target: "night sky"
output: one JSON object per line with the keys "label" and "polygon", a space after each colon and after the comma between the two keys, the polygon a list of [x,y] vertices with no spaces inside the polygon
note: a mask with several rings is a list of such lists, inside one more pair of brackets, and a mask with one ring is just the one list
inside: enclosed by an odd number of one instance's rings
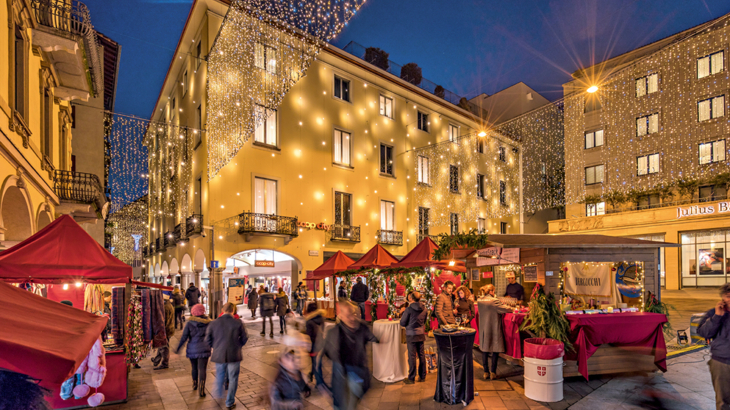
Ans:
{"label": "night sky", "polygon": [[[399,64],[415,62],[423,69],[423,77],[469,99],[482,92],[491,94],[522,81],[553,101],[562,96],[562,84],[570,80],[570,73],[581,67],[590,65],[729,13],[730,0],[644,0],[640,1],[518,0],[496,1],[454,0],[369,0],[333,43],[340,48],[352,41],[368,46],[378,47],[390,53],[390,59]],[[193,0],[82,0],[89,7],[94,28],[122,44],[122,50],[115,111],[145,117],[150,116]]]}

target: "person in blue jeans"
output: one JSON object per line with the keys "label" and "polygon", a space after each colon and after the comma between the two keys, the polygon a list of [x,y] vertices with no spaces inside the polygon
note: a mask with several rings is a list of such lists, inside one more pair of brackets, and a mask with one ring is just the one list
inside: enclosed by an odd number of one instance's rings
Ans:
{"label": "person in blue jeans", "polygon": [[242,321],[234,317],[236,306],[232,303],[227,303],[223,308],[224,314],[209,324],[206,333],[206,343],[212,350],[211,361],[216,365],[216,377],[215,384],[217,396],[223,396],[224,375],[228,375],[229,387],[225,404],[228,410],[236,408],[235,400],[242,357],[241,348],[246,344],[248,337]]}

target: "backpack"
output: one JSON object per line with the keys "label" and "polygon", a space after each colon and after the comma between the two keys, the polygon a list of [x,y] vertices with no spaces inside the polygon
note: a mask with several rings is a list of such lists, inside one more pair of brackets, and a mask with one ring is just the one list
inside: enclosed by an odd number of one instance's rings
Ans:
{"label": "backpack", "polygon": [[275,308],[275,303],[272,297],[266,297],[262,298],[262,308],[267,311],[276,309]]}

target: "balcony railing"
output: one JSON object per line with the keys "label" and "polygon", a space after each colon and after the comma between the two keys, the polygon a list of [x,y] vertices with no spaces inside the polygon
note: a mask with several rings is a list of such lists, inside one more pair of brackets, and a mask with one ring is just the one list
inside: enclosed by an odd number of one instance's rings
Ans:
{"label": "balcony railing", "polygon": [[150,256],[150,248],[148,246],[144,246],[142,249],[142,253],[144,258],[146,258]]}
{"label": "balcony railing", "polygon": [[730,195],[713,195],[706,197],[694,197],[690,199],[679,200],[677,201],[663,202],[654,204],[640,205],[633,205],[607,209],[605,214],[613,214],[627,212],[661,208],[703,203],[715,201],[727,200],[730,199]]}
{"label": "balcony railing", "polygon": [[155,245],[154,241],[148,246],[149,252],[149,256],[154,256],[156,249],[157,249]]}
{"label": "balcony railing", "polygon": [[298,230],[297,226],[298,220],[296,217],[291,217],[269,214],[264,214],[245,212],[239,215],[239,234],[251,234],[253,233],[287,235],[291,237],[298,237]]}
{"label": "balcony railing", "polygon": [[332,225],[329,227],[330,237],[330,241],[338,241],[351,242],[360,243],[360,226],[338,225]]}
{"label": "balcony railing", "polygon": [[107,200],[98,176],[94,174],[61,170],[56,170],[54,174],[54,191],[60,200],[80,203],[95,204],[98,210],[102,209]]}
{"label": "balcony railing", "polygon": [[175,242],[174,232],[170,231],[169,231],[164,234],[164,247],[165,249],[173,247],[177,246],[176,245],[176,240]]}
{"label": "balcony railing", "polygon": [[402,231],[378,230],[377,232],[378,242],[382,244],[395,245],[402,246],[403,242],[403,235]]}
{"label": "balcony railing", "polygon": [[186,237],[196,236],[201,234],[203,229],[202,227],[203,223],[203,214],[194,214],[186,219]]}
{"label": "balcony railing", "polygon": [[165,247],[164,238],[157,237],[155,241],[155,248],[158,252],[166,248]]}

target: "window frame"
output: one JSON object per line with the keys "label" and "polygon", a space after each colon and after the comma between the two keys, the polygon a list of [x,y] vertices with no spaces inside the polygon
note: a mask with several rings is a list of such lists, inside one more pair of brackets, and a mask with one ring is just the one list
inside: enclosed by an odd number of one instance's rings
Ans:
{"label": "window frame", "polygon": [[[379,226],[380,226],[379,230],[392,231],[397,231],[396,214],[396,203],[397,202],[385,199],[380,199],[380,222]],[[382,213],[383,211],[383,204],[385,204],[386,211],[389,203],[392,207],[392,229],[388,229],[383,227],[383,222],[384,222]],[[387,217],[385,221],[387,223]]]}
{"label": "window frame", "polygon": [[[277,48],[262,42],[256,41],[254,43],[254,67],[263,70],[268,73],[272,75],[277,75],[278,69],[278,61],[279,61]],[[256,55],[257,51],[257,48],[260,44],[263,50],[263,66],[259,65],[258,60]],[[275,63],[274,70],[270,70],[268,54],[269,56],[269,50],[273,50]]]}
{"label": "window frame", "polygon": [[417,129],[424,132],[430,133],[430,123],[429,118],[430,114],[420,110],[417,110]]}
{"label": "window frame", "polygon": [[[660,163],[661,158],[659,153],[652,153],[650,154],[640,155],[636,157],[636,170],[637,168],[636,176],[642,176],[655,174],[659,174],[661,168]],[[646,167],[643,173],[641,173],[640,164],[640,160],[644,158],[646,159]],[[655,170],[652,172],[651,164],[652,156],[656,158],[657,165]]]}
{"label": "window frame", "polygon": [[[378,154],[379,168],[380,175],[386,177],[395,178],[395,146],[381,141],[379,144],[379,150]],[[390,148],[390,159],[391,171],[389,174],[387,171],[387,166],[383,171],[383,147],[387,147],[385,151],[387,156],[388,148]]]}
{"label": "window frame", "polygon": [[[654,72],[645,76],[637,78],[635,81],[635,98],[640,98],[652,94],[659,92],[659,77],[657,72]],[[654,77],[652,76],[656,76],[656,80],[657,84],[656,86],[656,90],[652,92],[649,91],[650,81],[650,77]],[[644,92],[643,94],[639,95],[639,91],[637,86],[639,82],[643,82]]]}
{"label": "window frame", "polygon": [[451,212],[449,217],[450,219],[449,228],[451,235],[458,235],[459,231],[459,213],[455,213]]}
{"label": "window frame", "polygon": [[[460,127],[451,123],[448,123],[448,129],[447,127],[448,137],[450,142],[458,142],[458,140],[460,136]],[[455,131],[456,135],[454,138],[453,132]]]}
{"label": "window frame", "polygon": [[[431,187],[430,170],[430,158],[426,156],[422,155],[417,155],[417,167],[416,171],[417,175],[417,183]],[[426,175],[425,182],[423,177],[424,173],[423,166],[424,161],[426,166],[425,173],[425,177]]]}
{"label": "window frame", "polygon": [[[352,132],[344,129],[340,127],[333,127],[332,138],[332,164],[338,166],[349,168],[354,168],[352,164],[352,158],[353,139]],[[344,134],[348,135],[347,141],[349,142],[348,155],[348,163],[340,162],[336,161],[336,145],[335,140],[338,132],[340,133],[340,146],[343,147],[342,140]],[[342,158],[342,151],[339,156]]]}
{"label": "window frame", "polygon": [[[380,115],[390,119],[394,119],[394,99],[393,97],[389,97],[381,93],[379,96],[379,111]],[[388,100],[390,101],[390,115],[388,115],[387,116],[385,108],[387,106],[383,104]]]}
{"label": "window frame", "polygon": [[[254,174],[253,176],[252,174],[253,182],[251,187],[252,191],[252,207],[253,213],[265,215],[279,215],[279,208],[281,193],[281,182],[279,179],[261,175]],[[276,185],[276,196],[275,213],[271,214],[263,213],[256,212],[256,180],[259,179],[266,181],[273,181]],[[263,207],[266,207],[265,203]],[[263,183],[266,184],[266,182]]]}
{"label": "window frame", "polygon": [[[726,101],[725,94],[722,94],[700,100],[697,103],[697,121],[700,123],[709,121],[724,117],[726,113]],[[709,103],[709,117],[706,119],[700,119],[700,104],[705,102]],[[714,110],[715,104],[715,100],[719,100],[717,99],[722,99],[722,111],[721,115],[716,115]]]}
{"label": "window frame", "polygon": [[[332,82],[333,86],[332,91],[332,96],[334,99],[352,104],[352,94],[353,90],[352,85],[352,80],[339,74],[335,73],[333,76],[333,80]],[[348,85],[347,92],[347,99],[343,98],[343,88],[342,86],[345,81]],[[337,93],[338,89],[337,84],[337,80],[341,81],[339,89],[340,96],[338,98]]]}
{"label": "window frame", "polygon": [[506,163],[507,155],[506,147],[501,145],[498,148],[498,160],[502,162]]}
{"label": "window frame", "polygon": [[486,144],[483,138],[478,138],[477,141],[477,145],[476,149],[477,153],[482,154],[484,154],[486,150]]}
{"label": "window frame", "polygon": [[273,111],[274,115],[275,129],[275,137],[274,135],[275,144],[271,144],[267,143],[268,135],[269,115],[267,115],[262,125],[260,125],[264,127],[264,142],[258,141],[257,138],[257,134],[258,126],[254,131],[254,145],[261,147],[279,149],[279,121],[278,110],[271,110],[257,104],[254,105],[258,108],[264,110],[264,112]]}
{"label": "window frame", "polygon": [[[698,144],[698,165],[704,165],[722,162],[727,160],[727,144],[725,139],[721,139],[717,140],[703,142]],[[709,145],[710,149],[710,160],[707,162],[702,162],[702,158],[701,154],[703,145]],[[715,144],[722,142],[723,146],[722,151],[723,157],[720,159],[716,159]]]}
{"label": "window frame", "polygon": [[[460,167],[457,165],[449,164],[449,184],[448,188],[450,193],[459,194],[460,192]],[[451,181],[454,168],[456,171],[456,177],[455,181]]]}
{"label": "window frame", "polygon": [[506,222],[500,221],[500,234],[507,234],[508,232],[508,223]]}
{"label": "window frame", "polygon": [[418,206],[418,234],[422,236],[428,236],[430,231],[430,208]]}
{"label": "window frame", "polygon": [[499,199],[500,205],[505,206],[507,206],[507,190],[506,181],[500,179],[499,184]]}
{"label": "window frame", "polygon": [[[699,80],[710,77],[725,71],[725,66],[724,49],[722,49],[705,55],[697,58],[696,63],[696,79]],[[721,60],[723,65],[722,70],[712,73],[712,57],[718,54],[722,54]],[[708,59],[708,74],[704,76],[700,77],[700,61],[706,58]]]}
{"label": "window frame", "polygon": [[[606,213],[606,205],[605,201],[600,201],[602,202],[592,203],[586,203],[586,216],[596,216],[605,215]],[[602,207],[602,211],[600,210]]]}
{"label": "window frame", "polygon": [[[593,185],[601,184],[604,182],[605,178],[605,164],[597,164],[590,166],[584,167],[584,185],[588,186]],[[590,183],[588,183],[588,170],[592,168],[594,175],[594,181],[596,182]],[[600,181],[596,181],[596,174],[597,176],[596,170],[599,166],[600,167],[602,168],[602,172]]]}
{"label": "window frame", "polygon": [[477,172],[476,176],[477,186],[476,194],[477,198],[485,199],[484,192],[484,187],[485,175]]}
{"label": "window frame", "polygon": [[[640,137],[645,136],[656,134],[660,132],[661,125],[660,123],[659,112],[652,112],[654,113],[644,115],[637,117],[635,123],[636,127],[636,131],[635,133],[636,137]],[[651,117],[657,115],[657,130],[654,132],[650,132],[651,121]],[[644,119],[646,123],[646,133],[642,134],[639,134],[639,120]]]}
{"label": "window frame", "polygon": [[486,219],[481,217],[477,217],[477,230],[479,234],[486,234],[487,232],[487,226]]}
{"label": "window frame", "polygon": [[[604,146],[605,144],[605,131],[602,127],[598,129],[595,129],[591,131],[584,131],[584,149],[586,150]],[[601,132],[601,144],[599,145],[596,144],[596,133]],[[592,142],[592,146],[589,147],[588,145],[589,137]]]}
{"label": "window frame", "polygon": [[[335,225],[350,226],[354,226],[353,219],[353,194],[349,192],[334,190],[333,199],[333,220]],[[345,214],[344,209],[340,209],[341,220],[338,224],[337,217],[337,200],[338,194],[344,198],[344,196],[350,197],[349,198],[350,209],[346,211],[349,218],[349,224],[344,223],[345,217],[344,219]],[[344,207],[342,199],[340,202],[341,207]]]}

